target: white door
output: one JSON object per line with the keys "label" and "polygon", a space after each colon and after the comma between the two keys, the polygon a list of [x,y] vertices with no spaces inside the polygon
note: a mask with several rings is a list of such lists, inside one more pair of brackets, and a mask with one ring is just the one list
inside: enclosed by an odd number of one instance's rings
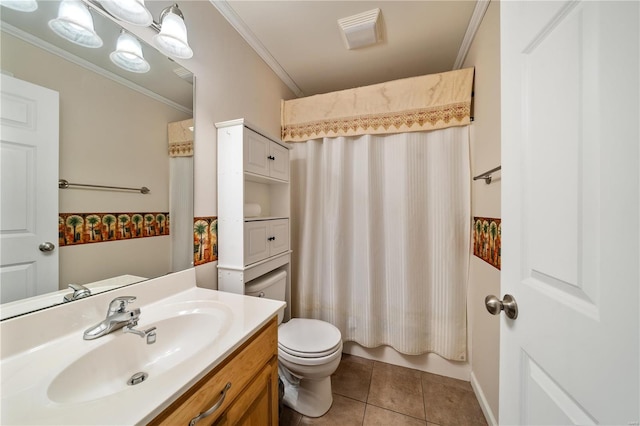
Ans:
{"label": "white door", "polygon": [[0,296],[3,303],[58,290],[58,150],[59,128],[59,97],[57,92],[1,74],[0,145],[1,174],[0,179]]}
{"label": "white door", "polygon": [[520,313],[514,321],[501,314],[500,403],[500,424],[598,424],[637,425],[640,420],[639,211],[639,8],[640,2],[579,1],[575,2],[501,2],[502,156],[502,293],[514,295]]}

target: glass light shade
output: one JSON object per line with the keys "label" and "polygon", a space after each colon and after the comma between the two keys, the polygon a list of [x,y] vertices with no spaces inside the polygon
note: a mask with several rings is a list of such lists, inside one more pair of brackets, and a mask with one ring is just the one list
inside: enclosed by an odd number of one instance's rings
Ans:
{"label": "glass light shade", "polygon": [[148,26],[152,24],[153,20],[152,16],[146,7],[144,0],[99,0],[100,4],[113,16],[125,22],[141,26]]}
{"label": "glass light shade", "polygon": [[159,34],[155,35],[153,39],[158,49],[168,56],[183,59],[188,59],[193,56],[193,52],[188,44],[186,27],[182,18],[171,11],[163,17],[161,24],[161,29]]}
{"label": "glass light shade", "polygon": [[36,0],[1,0],[0,5],[11,9],[23,12],[32,12],[38,9],[38,5]]}
{"label": "glass light shade", "polygon": [[110,54],[110,58],[113,63],[121,68],[131,72],[140,73],[145,73],[150,70],[150,66],[146,60],[144,59],[140,43],[134,36],[123,31],[118,38],[116,50]]}
{"label": "glass light shade", "polygon": [[91,14],[87,6],[81,0],[63,0],[60,4],[57,18],[49,21],[48,25],[58,35],[71,42],[85,47],[94,48],[100,48],[103,44],[102,40],[95,31]]}

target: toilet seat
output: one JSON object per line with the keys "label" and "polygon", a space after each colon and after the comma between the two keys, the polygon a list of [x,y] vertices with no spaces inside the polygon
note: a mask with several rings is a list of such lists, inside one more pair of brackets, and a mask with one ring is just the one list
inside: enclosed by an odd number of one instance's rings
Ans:
{"label": "toilet seat", "polygon": [[342,345],[340,345],[338,349],[334,352],[328,355],[320,357],[299,357],[288,353],[280,348],[278,350],[278,357],[282,362],[282,360],[287,361],[291,363],[303,366],[314,366],[328,364],[335,360],[337,358],[341,358],[342,354]]}
{"label": "toilet seat", "polygon": [[341,346],[341,341],[333,347],[325,351],[319,352],[307,352],[297,351],[280,344],[278,345],[278,349],[287,353],[293,356],[304,358],[314,358],[323,357],[329,355],[333,353]]}
{"label": "toilet seat", "polygon": [[311,319],[295,318],[282,325],[278,328],[278,346],[279,352],[285,353],[291,357],[302,358],[312,358],[316,359],[329,357],[342,347],[341,333],[336,327],[329,323],[319,320]]}

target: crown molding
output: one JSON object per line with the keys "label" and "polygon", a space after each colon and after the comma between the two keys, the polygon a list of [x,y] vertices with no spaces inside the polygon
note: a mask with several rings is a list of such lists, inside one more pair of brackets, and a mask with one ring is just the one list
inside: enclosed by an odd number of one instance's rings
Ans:
{"label": "crown molding", "polygon": [[481,23],[491,0],[477,0],[471,17],[456,59],[454,63],[453,69],[460,69],[462,66]]}
{"label": "crown molding", "polygon": [[246,24],[229,4],[226,0],[210,0],[210,2],[229,23],[265,62],[291,91],[298,97],[303,97],[304,94],[294,81],[249,28]]}
{"label": "crown molding", "polygon": [[3,21],[1,31],[11,35],[46,51],[69,61],[77,65],[100,75],[133,90],[187,114],[193,115],[193,109],[188,108],[122,77],[105,69],[98,66],[67,51],[30,34]]}

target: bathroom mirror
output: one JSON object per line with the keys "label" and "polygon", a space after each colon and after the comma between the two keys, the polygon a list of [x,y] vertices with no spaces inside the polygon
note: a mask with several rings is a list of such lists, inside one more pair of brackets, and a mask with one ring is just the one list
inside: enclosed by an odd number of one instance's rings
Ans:
{"label": "bathroom mirror", "polygon": [[[22,301],[11,301],[0,306],[0,314],[3,319],[63,302],[63,296],[70,293],[68,284],[87,285],[96,293],[182,269],[171,265],[171,237],[168,230],[173,224],[170,216],[169,185],[176,177],[168,152],[167,125],[192,119],[194,78],[192,73],[141,41],[144,57],[151,67],[148,73],[133,73],[117,67],[108,57],[114,51],[121,27],[101,11],[91,10],[95,30],[103,41],[103,46],[95,49],[78,46],[56,35],[47,24],[58,15],[59,1],[39,1],[35,12],[21,12],[1,7],[1,72],[24,81],[59,92],[59,149],[58,178],[74,183],[126,187],[149,187],[149,194],[132,191],[74,187],[66,189],[56,189],[59,203],[58,211],[36,211],[37,215],[55,215],[58,220],[57,241],[53,241],[59,260],[59,277],[38,277],[38,280],[57,281],[56,291],[46,295],[38,295]],[[180,167],[181,188],[185,193],[193,190],[193,175],[185,176],[185,167]],[[149,2],[149,8],[156,21],[161,10],[172,2]],[[12,206],[5,202],[2,208],[3,216],[10,216]],[[10,183],[3,180],[3,188]]]}

